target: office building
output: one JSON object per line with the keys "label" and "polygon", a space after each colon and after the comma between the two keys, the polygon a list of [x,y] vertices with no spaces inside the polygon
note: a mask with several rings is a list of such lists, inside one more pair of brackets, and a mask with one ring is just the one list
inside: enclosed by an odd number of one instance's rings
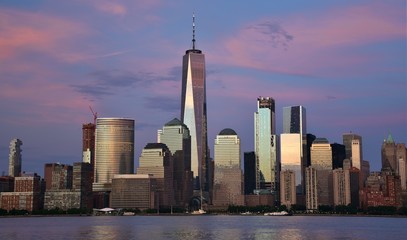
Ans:
{"label": "office building", "polygon": [[296,178],[295,174],[296,174],[293,170],[287,169],[286,170],[282,170],[280,173],[280,199],[281,205],[286,205],[289,209],[293,204],[297,204],[296,189]]}
{"label": "office building", "polygon": [[214,172],[213,205],[217,206],[221,206],[226,208],[230,205],[240,206],[244,205],[243,184],[243,176],[241,168],[240,147],[240,140],[236,133],[233,129],[227,128],[221,131],[217,136],[215,140],[214,153]]}
{"label": "office building", "polygon": [[82,124],[82,150],[84,158],[83,161],[92,164],[92,166],[94,165],[95,153],[95,143],[96,125],[92,123]]}
{"label": "office building", "polygon": [[160,207],[169,207],[174,205],[174,199],[173,176],[173,166],[171,152],[165,144],[161,143],[148,143],[144,148],[139,159],[139,166],[137,169],[137,174],[151,174],[156,180],[156,189],[158,196],[158,202]]}
{"label": "office building", "polygon": [[401,181],[401,188],[406,191],[406,173],[407,151],[405,143],[396,143],[393,139],[391,134],[389,134],[387,139],[385,139],[382,145],[381,151],[382,159],[382,169],[390,169],[394,173],[400,177]]}
{"label": "office building", "polygon": [[346,159],[346,155],[345,146],[342,144],[337,143],[333,143],[332,145],[331,143],[332,155],[332,169],[343,168],[343,160]]}
{"label": "office building", "polygon": [[[293,184],[294,184],[296,193],[298,196],[304,195],[305,188],[304,183],[304,177],[302,167],[302,161],[303,159],[301,155],[302,143],[302,135],[294,133],[292,134],[280,134],[280,148],[281,168],[281,172],[288,170],[292,171],[294,173],[295,177]],[[280,188],[280,194],[281,192],[282,191]]]}
{"label": "office building", "polygon": [[119,174],[114,176],[112,180],[111,205],[112,208],[137,209],[141,210],[141,211],[149,209],[156,209],[158,206],[157,201],[158,196],[156,194],[156,179],[152,175],[146,174]]}
{"label": "office building", "polygon": [[173,166],[174,190],[175,206],[186,207],[193,195],[193,178],[191,168],[191,138],[189,132],[189,130],[186,125],[176,118],[175,118],[164,125],[163,129],[158,131],[158,142],[163,143],[168,147],[172,155]]}
{"label": "office building", "polygon": [[259,97],[257,100],[257,112],[254,113],[255,131],[255,151],[257,171],[256,182],[256,189],[268,189],[274,191],[276,190],[277,178],[277,139],[275,133],[275,102],[273,98],[267,97]]}
{"label": "office building", "polygon": [[193,28],[192,49],[187,50],[183,58],[182,83],[181,121],[187,126],[190,132],[191,140],[191,168],[194,178],[194,189],[197,190],[209,191],[209,156],[208,151],[207,128],[206,80],[205,57],[201,50],[196,49],[195,34],[195,17],[193,17]]}
{"label": "office building", "polygon": [[96,142],[95,157],[94,176],[93,191],[110,191],[112,177],[116,174],[129,174],[134,173],[134,133],[135,123],[133,119],[117,118],[98,118],[96,125]]}
{"label": "office building", "polygon": [[333,200],[334,206],[341,205],[347,206],[351,203],[350,184],[350,179],[349,170],[344,170],[341,168],[337,168],[333,170]]}
{"label": "office building", "polygon": [[306,206],[307,212],[313,212],[318,210],[318,189],[317,174],[317,170],[311,166],[310,166],[306,168],[305,172],[306,200]]}
{"label": "office building", "polygon": [[356,134],[350,133],[346,133],[344,134],[343,135],[343,145],[345,145],[345,147],[346,159],[350,159],[351,161],[352,166],[357,168],[361,171],[362,159],[363,161],[362,142],[362,137]]}
{"label": "office building", "polygon": [[311,166],[317,171],[318,205],[332,205],[333,201],[332,196],[332,150],[329,141],[325,138],[318,138],[314,140],[314,141],[311,147]]}
{"label": "office building", "polygon": [[12,139],[10,142],[10,147],[9,145],[10,150],[9,155],[9,176],[14,177],[19,177],[22,170],[22,156],[21,151],[22,153],[21,145],[23,144],[21,140],[19,139]]}
{"label": "office building", "polygon": [[253,192],[256,188],[256,161],[255,152],[244,152],[244,194],[247,195],[255,193]]}

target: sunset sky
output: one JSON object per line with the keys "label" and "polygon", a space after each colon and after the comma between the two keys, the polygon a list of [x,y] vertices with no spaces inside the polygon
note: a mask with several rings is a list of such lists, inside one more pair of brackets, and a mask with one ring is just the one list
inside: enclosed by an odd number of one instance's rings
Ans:
{"label": "sunset sky", "polygon": [[243,151],[254,151],[254,113],[257,109],[256,100],[258,96],[270,96],[276,100],[277,134],[282,132],[282,107],[302,104],[307,110],[307,130],[318,137],[325,137],[332,143],[342,143],[342,134],[351,131],[362,136],[364,158],[370,162],[372,172],[381,168],[381,143],[390,132],[396,142],[407,143],[407,64],[406,1],[376,1],[372,0],[348,1],[230,1],[100,0],[28,0],[24,1],[4,0],[0,2],[0,172],[8,173],[9,142],[13,137],[23,140],[23,171],[36,172],[43,176],[44,163],[55,162],[71,164],[82,160],[81,144],[82,124],[94,121],[89,105],[102,117],[128,117],[136,120],[135,157],[136,167],[142,149],[147,143],[156,141],[157,130],[175,117],[180,118],[181,74],[182,56],[192,45],[192,12],[196,15],[196,45],[206,56],[207,79],[208,139],[212,157],[215,136],[224,128],[233,128],[240,137]]}

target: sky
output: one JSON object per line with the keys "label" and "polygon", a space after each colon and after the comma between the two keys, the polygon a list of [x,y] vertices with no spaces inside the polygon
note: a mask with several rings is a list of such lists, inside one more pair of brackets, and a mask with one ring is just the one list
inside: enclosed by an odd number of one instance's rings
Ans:
{"label": "sky", "polygon": [[82,123],[94,122],[90,106],[101,117],[123,117],[136,119],[135,146],[135,163],[136,167],[142,149],[148,142],[156,142],[157,130],[175,117],[180,118],[181,99],[181,75],[182,57],[192,45],[192,14],[195,13],[196,45],[205,54],[207,77],[208,143],[213,157],[214,138],[224,128],[233,128],[240,137],[242,152],[254,151],[254,114],[259,96],[274,97],[276,104],[276,130],[279,135],[282,130],[282,108],[301,104],[307,111],[307,131],[319,137],[325,137],[332,143],[342,143],[342,134],[351,131],[362,136],[364,159],[369,161],[373,172],[381,169],[381,144],[390,132],[397,143],[407,143],[407,52],[406,1],[342,0],[320,1],[245,1],[87,0],[56,1],[52,0],[28,0],[24,1],[4,0],[0,2],[0,173],[8,173],[9,144],[11,139],[20,138],[23,142],[23,171],[43,174],[44,163],[56,162],[71,164],[82,160]]}

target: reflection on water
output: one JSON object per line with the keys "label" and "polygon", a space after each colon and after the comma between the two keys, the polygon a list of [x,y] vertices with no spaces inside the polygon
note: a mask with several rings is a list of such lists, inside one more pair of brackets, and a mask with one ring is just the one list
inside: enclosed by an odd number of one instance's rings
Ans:
{"label": "reflection on water", "polygon": [[407,234],[407,218],[354,217],[332,217],[302,216],[282,217],[251,216],[144,216],[124,217],[114,216],[92,217],[32,217],[0,218],[0,239],[44,239],[48,240],[55,239],[146,239],[150,240],[161,239],[184,239],[188,240],[213,239],[251,239],[255,240],[268,239],[386,239],[398,238]]}

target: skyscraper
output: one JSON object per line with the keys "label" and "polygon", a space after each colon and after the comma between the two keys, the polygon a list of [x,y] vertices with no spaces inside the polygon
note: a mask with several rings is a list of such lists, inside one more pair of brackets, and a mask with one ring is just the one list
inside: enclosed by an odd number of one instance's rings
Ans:
{"label": "skyscraper", "polygon": [[217,136],[215,140],[214,153],[215,164],[214,175],[214,196],[213,205],[226,207],[230,205],[237,205],[239,206],[244,205],[243,184],[243,176],[241,168],[240,151],[240,140],[236,133],[233,129],[227,128],[221,131]]}
{"label": "skyscraper", "polygon": [[382,169],[390,169],[394,173],[400,177],[401,181],[401,186],[403,190],[406,190],[406,180],[407,176],[406,175],[407,150],[405,144],[406,143],[395,143],[390,133],[387,139],[385,139],[382,145],[381,151],[382,159]]}
{"label": "skyscraper", "polygon": [[16,177],[20,176],[22,167],[22,158],[21,151],[22,153],[21,145],[23,144],[21,140],[19,139],[13,139],[10,141],[10,145],[9,162],[9,176]]}
{"label": "skyscraper", "polygon": [[329,141],[325,138],[318,138],[314,140],[314,141],[311,147],[311,167],[315,169],[317,177],[316,176],[317,182],[317,189],[318,205],[332,205],[333,200],[332,197],[332,150]]}
{"label": "skyscraper", "polygon": [[202,51],[195,48],[195,18],[193,15],[193,28],[192,49],[187,50],[183,58],[182,82],[181,117],[182,122],[189,128],[191,137],[191,169],[192,169],[195,182],[194,187],[196,189],[201,189],[204,191],[208,191],[209,181],[209,175],[208,170],[209,162],[207,138],[207,121],[206,98],[206,81],[205,60],[205,56]]}
{"label": "skyscraper", "polygon": [[96,125],[92,123],[87,123],[89,124],[83,124],[82,127],[82,140],[83,162],[86,162],[91,163],[92,166],[94,166],[95,152],[95,137]]}
{"label": "skyscraper", "polygon": [[283,133],[300,133],[301,135],[305,135],[307,134],[306,123],[306,109],[302,106],[291,106],[289,107],[284,107],[283,110]]}
{"label": "skyscraper", "polygon": [[158,137],[159,137],[158,142],[166,144],[172,154],[173,160],[174,193],[175,201],[175,205],[183,207],[187,205],[192,196],[193,190],[193,178],[191,170],[191,139],[188,127],[175,117],[174,119],[165,124],[162,130],[159,130]]}
{"label": "skyscraper", "polygon": [[139,163],[140,165],[137,169],[137,174],[152,174],[152,177],[156,179],[157,188],[159,205],[164,206],[171,207],[174,203],[173,173],[172,157],[170,151],[167,146],[163,143],[148,143],[144,148],[139,159]]}
{"label": "skyscraper", "polygon": [[345,145],[346,158],[351,160],[351,162],[352,166],[357,168],[361,170],[363,158],[362,147],[362,137],[356,134],[350,133],[346,133],[344,134],[343,135],[343,145]]}
{"label": "skyscraper", "polygon": [[95,157],[94,178],[93,191],[111,191],[111,183],[112,179],[115,174],[129,174],[134,173],[134,127],[135,123],[133,119],[117,118],[98,118],[96,126],[96,144]]}
{"label": "skyscraper", "polygon": [[245,195],[253,194],[253,192],[256,188],[256,161],[255,152],[244,152],[244,191]]}
{"label": "skyscraper", "polygon": [[267,97],[259,97],[257,100],[257,112],[254,113],[255,145],[256,167],[257,167],[256,186],[257,189],[264,189],[275,190],[276,188],[277,177],[276,173],[277,167],[277,153],[275,129],[275,102],[273,98]]}

